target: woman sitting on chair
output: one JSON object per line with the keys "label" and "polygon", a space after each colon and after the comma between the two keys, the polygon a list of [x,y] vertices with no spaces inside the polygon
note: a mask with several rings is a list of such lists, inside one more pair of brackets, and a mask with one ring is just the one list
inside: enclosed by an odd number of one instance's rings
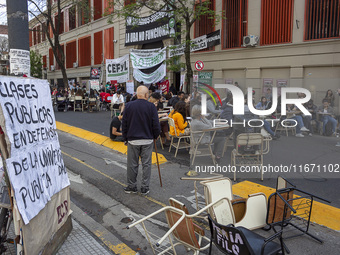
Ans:
{"label": "woman sitting on chair", "polygon": [[[188,123],[186,120],[187,115],[186,114],[186,103],[183,101],[178,101],[180,102],[176,103],[174,110],[169,114],[169,117],[173,119],[175,123],[175,126],[177,135],[181,136],[185,136],[190,134],[190,130],[188,127]],[[174,128],[170,126],[170,134],[173,136],[175,136],[175,132]]]}

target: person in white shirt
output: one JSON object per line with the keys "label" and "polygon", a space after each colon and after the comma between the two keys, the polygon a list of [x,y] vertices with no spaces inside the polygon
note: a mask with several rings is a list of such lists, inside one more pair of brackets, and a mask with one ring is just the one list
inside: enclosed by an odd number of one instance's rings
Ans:
{"label": "person in white shirt", "polygon": [[125,107],[124,98],[120,90],[118,90],[112,97],[111,104],[113,109],[119,109],[121,113],[122,112],[123,112]]}

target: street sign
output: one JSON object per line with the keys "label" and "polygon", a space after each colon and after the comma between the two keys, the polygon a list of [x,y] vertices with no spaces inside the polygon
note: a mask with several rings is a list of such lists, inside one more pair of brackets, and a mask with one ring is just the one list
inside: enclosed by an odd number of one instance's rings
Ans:
{"label": "street sign", "polygon": [[91,67],[90,75],[90,79],[100,79],[101,73],[101,67]]}
{"label": "street sign", "polygon": [[204,66],[203,62],[199,60],[200,61],[196,61],[195,64],[195,68],[198,72],[199,71],[203,70]]}

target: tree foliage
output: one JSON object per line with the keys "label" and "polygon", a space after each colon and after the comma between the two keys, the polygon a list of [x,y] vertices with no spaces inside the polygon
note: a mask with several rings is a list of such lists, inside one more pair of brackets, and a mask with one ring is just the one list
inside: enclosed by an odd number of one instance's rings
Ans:
{"label": "tree foliage", "polygon": [[37,78],[42,78],[42,69],[43,65],[42,60],[42,56],[38,53],[34,51],[30,51],[30,68],[31,76]]}
{"label": "tree foliage", "polygon": [[181,38],[178,43],[181,43],[185,45],[184,55],[185,63],[181,63],[178,57],[173,57],[173,59],[169,59],[167,62],[169,70],[178,71],[184,66],[186,70],[186,81],[188,85],[192,81],[193,73],[191,65],[191,60],[190,47],[192,43],[190,31],[194,23],[204,15],[208,15],[209,18],[214,19],[215,23],[219,21],[221,15],[217,15],[217,13],[209,8],[211,2],[207,0],[147,0],[126,1],[122,0],[110,0],[110,8],[115,10],[111,13],[107,12],[109,16],[109,22],[112,22],[114,18],[121,18],[125,19],[128,17],[140,17],[143,11],[149,12],[151,14],[159,11],[166,5],[170,7],[168,11],[173,13],[176,20],[176,23],[180,25],[180,29],[174,36],[176,39]]}
{"label": "tree foliage", "polygon": [[70,3],[74,6],[76,6],[76,10],[78,11],[78,15],[82,15],[84,23],[90,22],[91,18],[92,11],[88,3],[88,0],[74,0],[70,2],[66,2],[62,0],[27,0],[30,6],[32,6],[29,11],[30,15],[34,17],[41,25],[42,29],[45,34],[50,45],[57,63],[60,68],[63,78],[64,87],[67,88],[68,86],[68,80],[66,71],[65,60],[65,55],[62,47],[60,43],[60,33],[62,24],[62,12],[65,7],[69,7]]}

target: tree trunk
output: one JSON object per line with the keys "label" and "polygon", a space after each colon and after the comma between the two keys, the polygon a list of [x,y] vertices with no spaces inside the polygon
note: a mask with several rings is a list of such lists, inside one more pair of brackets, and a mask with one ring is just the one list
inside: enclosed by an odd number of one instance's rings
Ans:
{"label": "tree trunk", "polygon": [[191,59],[190,46],[191,42],[190,31],[190,27],[189,22],[191,21],[186,20],[186,31],[185,44],[185,48],[184,55],[185,53],[186,71],[186,80],[185,78],[186,86],[186,93],[190,93],[191,85],[193,77],[193,71],[191,65]]}

